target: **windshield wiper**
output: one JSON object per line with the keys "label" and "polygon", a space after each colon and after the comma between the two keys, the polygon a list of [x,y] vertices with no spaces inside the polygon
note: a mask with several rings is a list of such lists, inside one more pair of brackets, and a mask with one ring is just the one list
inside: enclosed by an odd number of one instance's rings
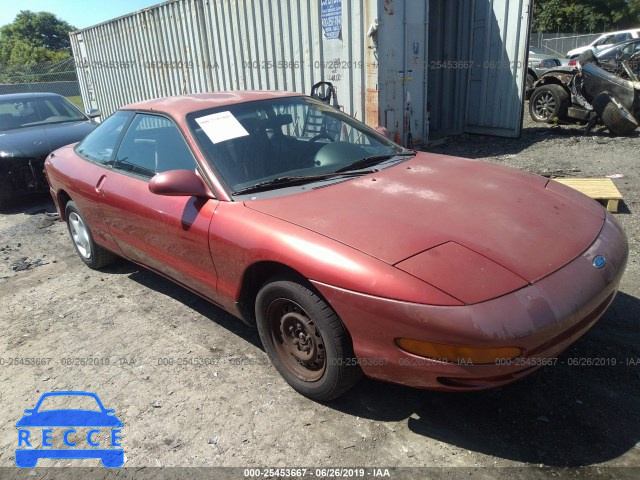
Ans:
{"label": "windshield wiper", "polygon": [[360,171],[346,173],[334,172],[325,174],[306,176],[285,176],[262,182],[246,187],[240,189],[231,193],[233,195],[240,195],[250,193],[254,193],[287,186],[294,186],[309,183],[315,181],[344,177],[358,176],[370,173],[374,173],[374,170],[358,170]]}
{"label": "windshield wiper", "polygon": [[413,151],[404,151],[402,152],[375,156],[365,157],[335,171],[335,173],[340,173],[353,171],[372,166],[395,157],[402,157],[415,156],[417,152]]}

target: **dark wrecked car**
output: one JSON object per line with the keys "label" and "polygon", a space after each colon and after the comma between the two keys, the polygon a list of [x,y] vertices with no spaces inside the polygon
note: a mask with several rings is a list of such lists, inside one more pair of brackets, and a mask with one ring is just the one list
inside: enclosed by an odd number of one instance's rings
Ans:
{"label": "dark wrecked car", "polygon": [[589,51],[580,56],[576,66],[559,67],[548,71],[536,82],[534,91],[530,99],[530,115],[534,121],[550,123],[569,122],[587,122],[587,132],[598,123],[604,124],[610,132],[616,135],[629,135],[637,128],[640,117],[640,84],[637,73],[633,68],[633,57],[619,62],[615,70],[618,74],[612,73],[612,66],[601,64],[594,54]]}
{"label": "dark wrecked car", "polygon": [[[98,125],[62,96],[51,93],[23,93],[0,95],[0,210],[9,205],[13,199],[31,193],[48,191],[48,185],[43,172],[45,158],[53,151],[61,147],[81,140]],[[98,116],[100,112],[94,111],[90,117]]]}

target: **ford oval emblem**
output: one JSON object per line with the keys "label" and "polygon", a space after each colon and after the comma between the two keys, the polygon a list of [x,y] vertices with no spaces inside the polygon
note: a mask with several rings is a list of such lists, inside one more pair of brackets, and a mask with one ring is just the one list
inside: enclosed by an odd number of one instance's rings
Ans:
{"label": "ford oval emblem", "polygon": [[606,263],[606,259],[602,256],[596,256],[593,261],[593,266],[598,269],[601,269],[605,267]]}

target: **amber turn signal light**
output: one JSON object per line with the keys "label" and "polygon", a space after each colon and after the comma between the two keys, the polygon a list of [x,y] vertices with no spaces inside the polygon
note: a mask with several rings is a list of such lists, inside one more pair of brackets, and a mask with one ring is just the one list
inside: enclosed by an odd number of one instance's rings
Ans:
{"label": "amber turn signal light", "polygon": [[501,361],[516,358],[520,356],[522,352],[521,348],[513,347],[503,347],[499,348],[477,347],[462,346],[434,343],[409,339],[400,338],[395,341],[398,347],[409,353],[438,361],[451,363],[466,364],[495,364]]}

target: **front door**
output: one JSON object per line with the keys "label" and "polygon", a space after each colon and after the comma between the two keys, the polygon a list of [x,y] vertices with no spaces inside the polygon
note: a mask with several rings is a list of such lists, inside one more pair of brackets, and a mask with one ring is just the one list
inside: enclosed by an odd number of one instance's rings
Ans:
{"label": "front door", "polygon": [[214,301],[216,297],[216,274],[209,250],[208,233],[213,214],[219,202],[213,199],[191,197],[155,195],[148,190],[149,180],[157,173],[179,169],[197,171],[196,162],[181,133],[173,121],[163,116],[138,113],[129,126],[116,153],[113,170],[101,186],[101,208],[110,232],[125,256],[132,260],[162,273]]}

